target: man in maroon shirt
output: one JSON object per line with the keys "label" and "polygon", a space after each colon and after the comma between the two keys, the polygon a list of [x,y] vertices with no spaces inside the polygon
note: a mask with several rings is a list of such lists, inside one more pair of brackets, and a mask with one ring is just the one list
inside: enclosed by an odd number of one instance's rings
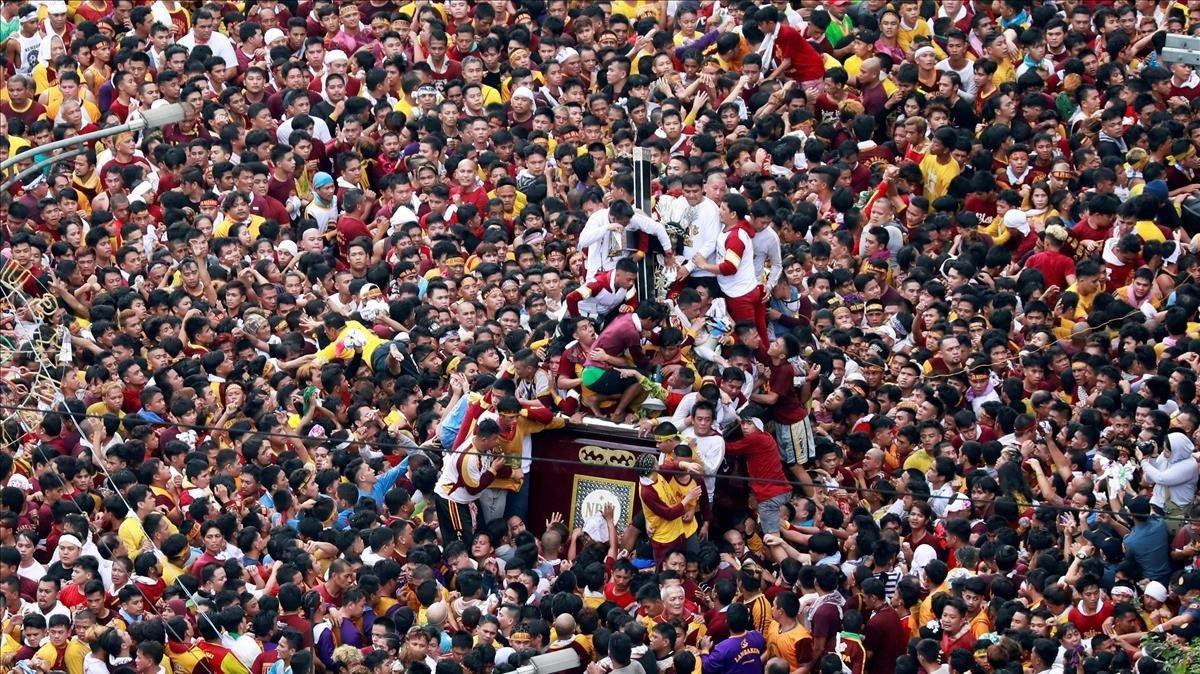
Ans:
{"label": "man in maroon shirt", "polygon": [[840,570],[837,566],[826,564],[816,566],[815,581],[819,596],[809,614],[810,630],[813,636],[813,668],[817,667],[824,655],[834,653],[842,626],[842,607],[845,601],[839,590]]}
{"label": "man in maroon shirt", "polygon": [[302,648],[310,648],[312,644],[312,627],[311,622],[304,618],[300,613],[304,591],[293,583],[286,583],[279,587],[278,597],[280,608],[280,612],[277,618],[277,626],[280,630],[291,629],[296,630],[302,637]]}
{"label": "man in maroon shirt", "polygon": [[771,418],[776,424],[776,437],[782,451],[779,455],[790,471],[800,480],[801,464],[807,460],[811,441],[811,430],[804,425],[807,414],[805,402],[811,394],[811,384],[819,375],[819,369],[814,369],[807,374],[803,388],[798,388],[793,384],[797,373],[789,361],[800,353],[801,345],[798,339],[788,333],[772,341],[767,350],[771,363],[769,386],[768,392],[751,394],[751,401],[770,407]]}
{"label": "man in maroon shirt", "polygon": [[707,635],[718,642],[729,637],[730,632],[726,616],[727,607],[732,604],[737,592],[737,586],[734,580],[725,579],[717,581],[714,588],[716,603],[713,608],[704,614],[704,618],[707,629]]}
{"label": "man in maroon shirt", "polygon": [[366,237],[371,240],[377,240],[385,235],[384,229],[388,224],[386,220],[375,223],[380,231],[374,232],[365,224],[364,219],[371,206],[371,200],[365,192],[358,190],[346,190],[343,199],[343,214],[337,221],[336,225],[339,254],[338,258],[339,268],[343,269],[348,268],[348,243],[360,237]]}
{"label": "man in maroon shirt", "polygon": [[286,204],[289,198],[297,192],[296,179],[296,174],[298,166],[294,149],[284,145],[279,145],[272,149],[271,159],[272,165],[268,178],[267,194],[282,204]]}
{"label": "man in maroon shirt", "polygon": [[117,94],[109,108],[108,113],[116,115],[122,122],[128,121],[129,116],[139,103],[136,98],[139,84],[132,73],[124,71],[119,71],[114,76],[115,89]]}
{"label": "man in maroon shirt", "polygon": [[1090,254],[1100,247],[1111,235],[1113,223],[1120,204],[1119,199],[1113,195],[1094,195],[1085,202],[1087,217],[1072,228],[1071,233],[1074,238],[1083,249]]}
{"label": "man in maroon shirt", "polygon": [[726,456],[744,456],[752,492],[758,504],[758,517],[764,534],[776,534],[780,531],[779,509],[790,499],[791,490],[781,464],[779,450],[774,438],[762,429],[762,420],[749,414],[750,406],[742,412],[741,427],[743,438],[726,441]]}
{"label": "man in maroon shirt", "polygon": [[357,583],[354,571],[344,559],[337,559],[332,562],[330,566],[327,580],[315,590],[330,607],[340,608],[342,603],[342,596],[345,590]]}
{"label": "man in maroon shirt", "polygon": [[906,633],[898,614],[887,600],[885,584],[878,578],[873,577],[864,580],[861,586],[865,607],[871,611],[871,616],[864,629],[864,645],[869,656],[870,671],[874,674],[894,674],[896,660],[906,652]]}
{"label": "man in maroon shirt", "polygon": [[9,100],[0,103],[0,113],[11,119],[20,119],[27,127],[34,122],[46,116],[46,108],[39,102],[32,97],[35,92],[35,84],[30,78],[23,75],[14,75],[8,79]]}
{"label": "man in maroon shirt", "polygon": [[445,82],[456,79],[461,78],[462,72],[461,63],[452,59],[448,54],[449,46],[449,38],[445,32],[435,29],[428,38],[428,56],[427,60],[431,70],[433,79],[437,82]]}
{"label": "man in maroon shirt", "polygon": [[266,219],[286,224],[291,221],[291,217],[284,204],[269,194],[270,176],[270,169],[264,164],[255,162],[251,167],[254,172],[250,205],[251,212]]}
{"label": "man in maroon shirt", "polygon": [[202,524],[200,533],[202,538],[204,550],[202,554],[192,566],[190,572],[195,578],[200,578],[203,568],[211,564],[223,564],[222,556],[227,546],[227,542],[220,528],[214,520]]}
{"label": "man in maroon shirt", "polygon": [[618,405],[611,414],[611,418],[619,423],[625,421],[626,411],[641,389],[639,382],[641,376],[634,370],[627,369],[629,365],[644,366],[649,362],[642,349],[643,335],[650,335],[667,314],[661,304],[651,301],[638,306],[635,313],[622,313],[606,327],[597,338],[586,360],[582,378],[583,385],[594,400],[583,399],[591,406],[597,406],[596,397],[606,400],[619,399]]}

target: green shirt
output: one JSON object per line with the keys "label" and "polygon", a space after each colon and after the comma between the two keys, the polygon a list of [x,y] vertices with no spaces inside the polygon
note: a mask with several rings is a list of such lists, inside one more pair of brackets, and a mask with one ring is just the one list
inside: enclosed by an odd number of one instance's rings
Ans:
{"label": "green shirt", "polygon": [[836,47],[841,40],[846,36],[852,34],[854,27],[849,15],[845,14],[840,21],[835,21],[831,15],[831,21],[824,32],[831,47]]}
{"label": "green shirt", "polygon": [[17,33],[20,27],[19,17],[14,17],[13,19],[7,20],[0,18],[0,43],[6,40],[11,36]]}

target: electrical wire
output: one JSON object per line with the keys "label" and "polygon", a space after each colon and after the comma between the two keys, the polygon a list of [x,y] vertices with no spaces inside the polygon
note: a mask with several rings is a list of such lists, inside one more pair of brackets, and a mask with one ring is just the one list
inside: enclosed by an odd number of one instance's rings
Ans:
{"label": "electrical wire", "polygon": [[[814,482],[804,487],[832,492],[840,491],[879,494],[885,496],[907,495],[912,493],[866,487],[833,486]],[[730,481],[763,484],[784,485],[794,488],[801,485],[791,481],[768,478],[761,478],[732,474],[719,474],[717,479]],[[564,459],[534,455],[527,458],[535,462],[593,468],[598,466],[575,459]],[[1055,511],[1091,515],[1114,515],[1119,513],[1109,510],[1061,505],[1050,505]],[[422,446],[417,448],[421,451],[495,458],[495,454],[483,452],[447,450],[439,447]],[[254,431],[250,434],[311,442],[314,438],[294,433]],[[227,432],[228,429],[209,425],[177,423],[171,425],[187,430]],[[69,415],[73,413],[0,404],[0,410],[62,414]],[[952,495],[920,494],[923,498],[953,500],[965,495],[956,493]],[[83,414],[74,415],[83,418],[100,419],[111,418],[111,415]],[[1193,518],[1161,516],[1164,521],[1189,522]],[[373,442],[353,440],[348,443],[378,448],[378,444]],[[334,439],[322,438],[322,442],[339,442]]]}

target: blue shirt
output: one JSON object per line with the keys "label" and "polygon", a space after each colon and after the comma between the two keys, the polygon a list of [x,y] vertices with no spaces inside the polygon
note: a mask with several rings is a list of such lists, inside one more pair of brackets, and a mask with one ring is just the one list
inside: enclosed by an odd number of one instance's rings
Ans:
{"label": "blue shirt", "polygon": [[1138,563],[1146,577],[1166,584],[1170,582],[1172,571],[1168,550],[1169,537],[1167,527],[1159,517],[1152,517],[1145,521],[1137,523],[1124,539],[1124,545],[1128,555]]}
{"label": "blue shirt", "polygon": [[462,395],[455,406],[447,417],[442,423],[439,430],[439,437],[442,447],[448,450],[454,449],[453,444],[461,428],[468,405],[467,395]]}
{"label": "blue shirt", "polygon": [[406,472],[409,464],[409,459],[406,457],[401,463],[394,467],[378,478],[370,492],[359,489],[359,501],[366,497],[370,497],[376,502],[377,506],[382,506],[384,500],[384,496],[394,485],[398,478]]}

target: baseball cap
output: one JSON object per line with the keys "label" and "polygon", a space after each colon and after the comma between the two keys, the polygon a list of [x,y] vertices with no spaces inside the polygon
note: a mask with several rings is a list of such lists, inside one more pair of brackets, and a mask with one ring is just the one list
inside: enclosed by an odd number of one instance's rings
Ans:
{"label": "baseball cap", "polygon": [[1127,502],[1126,507],[1128,513],[1134,516],[1141,517],[1148,517],[1151,512],[1151,506],[1150,499],[1144,496],[1139,496]]}
{"label": "baseball cap", "polygon": [[953,498],[946,503],[946,508],[947,512],[959,512],[969,510],[972,505],[971,500],[962,494],[956,494]]}

